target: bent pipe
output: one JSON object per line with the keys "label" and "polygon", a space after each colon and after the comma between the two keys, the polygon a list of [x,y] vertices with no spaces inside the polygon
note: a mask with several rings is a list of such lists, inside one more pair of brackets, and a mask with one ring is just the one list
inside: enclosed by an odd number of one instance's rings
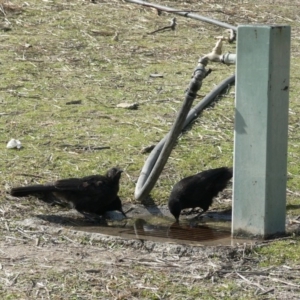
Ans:
{"label": "bent pipe", "polygon": [[208,75],[210,71],[206,71],[205,66],[208,62],[204,63],[199,62],[194,72],[192,79],[186,92],[184,100],[182,105],[180,109],[177,114],[175,122],[173,124],[166,141],[163,145],[161,152],[151,170],[150,174],[147,174],[147,181],[143,186],[139,195],[136,195],[138,200],[142,200],[145,196],[149,194],[151,190],[154,186],[161,173],[176,142],[178,136],[181,132],[185,121],[193,102],[197,95],[197,93],[201,87],[203,79]]}
{"label": "bent pipe", "polygon": [[149,7],[155,8],[169,13],[173,13],[179,15],[195,19],[212,24],[222,27],[234,30],[235,32],[237,29],[237,27],[217,20],[206,17],[193,13],[188,12],[188,9],[187,11],[181,10],[176,9],[160,5],[144,1],[134,0],[124,0],[127,2],[138,4]]}
{"label": "bent pipe", "polygon": [[[197,118],[200,113],[204,110],[204,108],[214,101],[217,96],[229,85],[234,84],[235,80],[235,74],[222,81],[218,86],[217,86],[208,94],[193,108],[189,112],[184,122],[181,130],[177,134],[172,136],[172,130],[157,144],[150,154],[145,163],[143,167],[137,182],[135,190],[135,197],[137,200],[141,200],[148,196],[155,184],[171,152],[176,140],[179,135],[193,120]],[[161,164],[161,157],[166,154],[162,150],[166,148],[171,141],[172,144],[168,154],[164,159],[163,164]],[[184,103],[181,109],[181,114],[184,107],[187,103]],[[178,117],[174,124],[172,129],[175,127],[178,120]]]}

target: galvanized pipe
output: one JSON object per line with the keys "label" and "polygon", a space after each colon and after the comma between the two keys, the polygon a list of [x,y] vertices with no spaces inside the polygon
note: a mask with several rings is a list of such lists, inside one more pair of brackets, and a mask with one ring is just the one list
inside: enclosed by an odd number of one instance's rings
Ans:
{"label": "galvanized pipe", "polygon": [[[141,200],[148,195],[151,190],[154,186],[168,158],[173,146],[169,149],[169,153],[167,157],[164,157],[164,164],[159,167],[159,174],[157,170],[154,177],[152,171],[156,166],[156,170],[160,162],[159,158],[166,154],[162,152],[162,150],[165,144],[171,133],[171,130],[155,147],[150,154],[147,159],[143,167],[135,189],[135,199]],[[208,94],[193,108],[189,112],[184,122],[181,130],[176,135],[173,139],[175,142],[180,132],[186,128],[193,120],[197,118],[199,114],[203,111],[205,107],[215,100],[215,99],[228,85],[232,85],[235,81],[235,74],[222,81],[218,86],[217,86]],[[174,125],[176,124],[176,120]]]}
{"label": "galvanized pipe", "polygon": [[[207,72],[204,67],[206,66],[199,62],[195,70],[194,75],[187,90],[185,99],[181,108],[177,115],[176,119],[169,133],[167,134],[165,143],[161,143],[162,149],[158,157],[152,156],[155,159],[151,159],[150,164],[145,164],[143,168],[140,176],[137,183],[135,191],[135,199],[141,200],[145,198],[150,192],[154,186],[159,176],[165,165],[178,137],[182,130],[185,121],[193,102],[197,95],[198,91],[201,87],[203,79],[207,76]],[[154,153],[158,150],[153,149],[155,150],[151,152]]]}
{"label": "galvanized pipe", "polygon": [[162,11],[179,15],[186,17],[191,18],[205,22],[216,25],[222,27],[234,30],[235,32],[237,29],[237,27],[217,20],[206,17],[187,11],[180,10],[160,5],[144,1],[134,0],[124,0],[127,2],[138,4],[149,7],[155,8]]}

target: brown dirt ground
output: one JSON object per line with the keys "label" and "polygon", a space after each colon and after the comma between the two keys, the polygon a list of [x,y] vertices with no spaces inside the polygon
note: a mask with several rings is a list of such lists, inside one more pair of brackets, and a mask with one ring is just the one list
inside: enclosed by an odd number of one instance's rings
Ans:
{"label": "brown dirt ground", "polygon": [[[278,266],[260,267],[260,256],[255,254],[255,247],[262,247],[268,243],[239,244],[233,247],[200,247],[116,238],[92,233],[79,233],[60,225],[53,226],[46,223],[18,223],[12,217],[16,215],[30,213],[29,208],[21,204],[2,204],[0,208],[0,298],[5,299],[299,299],[300,283],[300,266],[282,264]],[[250,21],[257,21],[256,16],[243,11]],[[228,11],[228,19],[235,12]],[[291,239],[290,244],[296,243]]]}

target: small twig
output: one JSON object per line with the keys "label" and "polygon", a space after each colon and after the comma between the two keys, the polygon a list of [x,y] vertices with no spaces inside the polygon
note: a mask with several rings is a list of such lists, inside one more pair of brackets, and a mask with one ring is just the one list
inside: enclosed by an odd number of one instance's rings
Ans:
{"label": "small twig", "polygon": [[275,289],[276,288],[272,288],[259,294],[260,295],[265,295],[274,291]]}
{"label": "small twig", "polygon": [[[240,276],[242,274],[247,275],[264,276],[268,276],[269,274],[269,272],[263,271],[239,271]],[[231,275],[232,271],[233,270],[218,270],[217,273],[220,274],[220,273],[223,274],[230,273]]]}
{"label": "small twig", "polygon": [[91,146],[77,145],[63,144],[59,146],[62,148],[69,148],[69,147],[75,151],[77,150],[86,151],[101,150],[110,149],[110,146]]}
{"label": "small twig", "polygon": [[127,211],[123,212],[126,214],[134,210],[134,207],[129,208]]}
{"label": "small twig", "polygon": [[298,196],[300,196],[300,193],[291,191],[292,190],[286,189],[287,193]]}
{"label": "small twig", "polygon": [[289,224],[300,224],[300,220],[299,222],[297,219],[293,219],[289,221]]}
{"label": "small twig", "polygon": [[20,241],[24,242],[24,239],[16,238],[11,236],[7,236],[4,238],[18,241]]}
{"label": "small twig", "polygon": [[31,174],[17,173],[16,174],[16,175],[21,176],[29,177],[38,178],[43,178],[43,176],[35,175]]}
{"label": "small twig", "polygon": [[15,284],[16,281],[20,274],[21,273],[17,273],[17,275],[9,282],[9,286],[13,286],[11,285]]}
{"label": "small twig", "polygon": [[25,233],[21,228],[17,228],[17,231],[23,235],[25,237],[32,240],[35,239],[35,238]]}
{"label": "small twig", "polygon": [[0,6],[0,10],[3,14],[6,18],[6,14],[2,4]]}
{"label": "small twig", "polygon": [[176,22],[176,18],[174,18],[176,17],[172,18],[170,26],[167,26],[156,30],[147,34],[150,34],[148,35],[153,34],[161,31],[170,30],[175,30],[177,24]]}
{"label": "small twig", "polygon": [[5,222],[5,228],[8,230],[6,231],[10,231],[10,228],[7,222]]}
{"label": "small twig", "polygon": [[282,267],[287,269],[290,270],[300,270],[300,268],[294,268],[286,265],[282,265]]}
{"label": "small twig", "polygon": [[77,242],[64,235],[62,237],[67,240],[75,244],[77,243]]}
{"label": "small twig", "polygon": [[249,280],[237,272],[236,273],[237,275],[246,282],[251,285],[253,285],[264,291],[265,291],[264,288],[257,283],[254,283]]}
{"label": "small twig", "polygon": [[281,280],[277,278],[268,277],[273,281],[278,282],[291,286],[298,288],[300,288],[300,285],[298,285],[285,281]]}

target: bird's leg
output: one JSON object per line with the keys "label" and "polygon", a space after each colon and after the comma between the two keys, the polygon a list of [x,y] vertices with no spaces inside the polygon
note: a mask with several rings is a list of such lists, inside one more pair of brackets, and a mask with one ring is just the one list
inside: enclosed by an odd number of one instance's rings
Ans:
{"label": "bird's leg", "polygon": [[100,220],[98,219],[102,220],[102,217],[92,215],[88,213],[82,212],[81,213],[85,218],[93,223],[96,223]]}
{"label": "bird's leg", "polygon": [[122,228],[126,227],[127,223],[127,221],[125,221],[125,223],[121,226]]}
{"label": "bird's leg", "polygon": [[126,214],[134,210],[134,208],[132,207],[128,209],[125,213]]}
{"label": "bird's leg", "polygon": [[127,218],[127,217],[123,210],[121,210],[121,214],[125,217],[123,218]]}
{"label": "bird's leg", "polygon": [[201,215],[207,211],[208,210],[202,210],[200,213],[195,216],[195,219],[198,219]]}
{"label": "bird's leg", "polygon": [[193,212],[194,214],[195,208],[192,208],[188,213],[187,211],[187,215],[191,215]]}
{"label": "bird's leg", "polygon": [[134,208],[132,207],[130,208],[126,211],[124,212],[123,210],[122,214],[127,218],[126,214],[128,214],[130,212],[134,210]]}

